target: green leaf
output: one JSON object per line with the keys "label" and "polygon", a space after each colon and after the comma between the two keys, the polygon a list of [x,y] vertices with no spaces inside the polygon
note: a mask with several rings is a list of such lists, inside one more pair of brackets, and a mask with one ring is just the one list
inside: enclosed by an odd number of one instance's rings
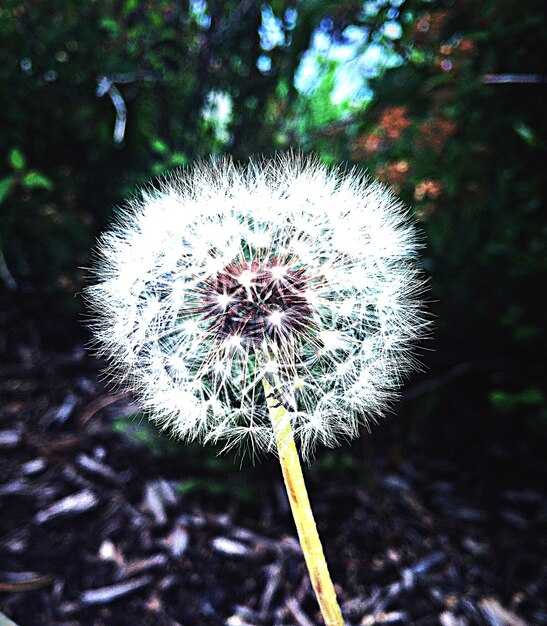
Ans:
{"label": "green leaf", "polygon": [[25,158],[21,151],[15,148],[10,151],[9,158],[9,162],[11,166],[14,170],[19,171],[24,168],[26,163]]}
{"label": "green leaf", "polygon": [[222,495],[226,494],[235,497],[240,500],[245,501],[252,501],[256,494],[254,488],[249,485],[239,484],[232,484],[228,483],[223,480],[205,479],[189,479],[176,484],[175,488],[178,493],[185,495],[197,491],[201,491],[216,495]]}
{"label": "green leaf", "polygon": [[182,448],[177,443],[163,436],[139,413],[132,413],[117,418],[112,424],[112,431],[122,434],[132,441],[145,446],[154,454],[159,456],[164,455],[178,454]]}
{"label": "green leaf", "polygon": [[522,392],[521,396],[521,400],[523,404],[530,405],[537,405],[542,403],[545,399],[542,393],[539,389],[535,387],[531,387]]}
{"label": "green leaf", "polygon": [[175,488],[178,493],[182,495],[186,494],[200,488],[203,484],[203,480],[193,479],[189,479],[184,481],[183,481],[176,484]]}
{"label": "green leaf", "polygon": [[123,8],[123,14],[124,16],[128,16],[130,14],[138,8],[138,0],[126,0],[126,1]]}
{"label": "green leaf", "polygon": [[171,166],[176,167],[180,167],[186,165],[189,161],[188,157],[185,154],[181,153],[174,153],[171,158],[170,162]]}
{"label": "green leaf", "polygon": [[533,146],[537,145],[538,141],[536,136],[531,128],[522,121],[518,121],[513,124],[513,127],[515,131],[528,145]]}
{"label": "green leaf", "polygon": [[165,142],[158,138],[155,139],[151,141],[151,149],[160,154],[164,154],[168,152],[169,151],[169,147],[168,146]]}
{"label": "green leaf", "polygon": [[151,25],[158,29],[162,27],[163,23],[164,23],[162,17],[159,13],[155,12],[150,12],[148,16]]}
{"label": "green leaf", "polygon": [[111,32],[115,36],[119,35],[120,29],[119,24],[112,18],[106,17],[100,20],[100,27]]}
{"label": "green leaf", "polygon": [[22,183],[24,188],[28,189],[32,189],[39,188],[50,190],[53,188],[53,184],[48,178],[41,174],[35,171],[31,171],[24,176]]}
{"label": "green leaf", "polygon": [[424,64],[427,60],[427,56],[425,52],[423,50],[417,49],[413,49],[410,54],[409,58],[410,62],[417,64],[415,65],[420,65]]}
{"label": "green leaf", "polygon": [[0,179],[0,202],[1,204],[9,194],[12,186],[15,181],[15,177],[11,176],[7,176],[7,177]]}
{"label": "green leaf", "polygon": [[165,173],[165,172],[167,168],[165,164],[160,162],[157,162],[152,164],[151,168],[150,168],[153,175],[156,176],[160,176]]}
{"label": "green leaf", "polygon": [[495,390],[490,393],[490,403],[497,409],[503,411],[509,411],[519,407],[530,407],[537,406],[543,403],[545,399],[543,395],[539,389],[535,387],[531,387],[519,392],[514,393],[501,390]]}

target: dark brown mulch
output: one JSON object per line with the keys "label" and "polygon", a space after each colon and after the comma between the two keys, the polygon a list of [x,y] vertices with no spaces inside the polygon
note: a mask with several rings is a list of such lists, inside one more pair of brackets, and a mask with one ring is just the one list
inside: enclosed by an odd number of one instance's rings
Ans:
{"label": "dark brown mulch", "polygon": [[[0,611],[21,626],[60,625],[195,625],[260,626],[321,624],[274,459],[240,469],[195,446],[181,447],[176,453],[165,440],[138,443],[150,433],[144,423],[124,419],[134,408],[129,397],[106,392],[97,381],[97,365],[80,350],[65,354],[48,354],[21,345],[0,368]],[[308,488],[347,625],[529,626],[547,624],[547,567],[545,557],[546,493],[519,484],[489,483],[446,462],[393,463],[378,454],[371,474],[351,454],[340,452],[323,456],[308,474]]]}

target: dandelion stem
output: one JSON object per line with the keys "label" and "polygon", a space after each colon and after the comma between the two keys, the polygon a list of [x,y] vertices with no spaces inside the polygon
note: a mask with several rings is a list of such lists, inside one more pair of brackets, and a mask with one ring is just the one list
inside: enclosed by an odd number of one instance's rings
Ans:
{"label": "dandelion stem", "polygon": [[326,626],[344,626],[343,618],[336,598],[336,594],[331,580],[316,526],[306,488],[298,453],[295,445],[289,412],[282,402],[280,380],[274,376],[271,380],[263,379],[268,409],[276,439],[280,462],[293,516],[313,588]]}

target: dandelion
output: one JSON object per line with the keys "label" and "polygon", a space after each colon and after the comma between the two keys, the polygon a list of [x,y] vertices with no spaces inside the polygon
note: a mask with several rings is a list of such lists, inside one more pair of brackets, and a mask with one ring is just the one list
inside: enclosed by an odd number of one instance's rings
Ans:
{"label": "dandelion", "polygon": [[295,519],[318,600],[327,624],[343,624],[325,563],[302,478],[297,447],[307,459],[319,444],[333,446],[358,435],[360,425],[367,425],[389,408],[405,374],[415,366],[412,347],[427,328],[419,296],[424,285],[417,264],[418,243],[415,230],[402,206],[379,184],[367,181],[359,171],[329,170],[314,159],[287,156],[238,168],[228,159],[197,165],[166,180],[131,201],[99,243],[95,284],[86,291],[96,317],[93,328],[99,351],[109,361],[111,376],[135,393],[154,421],[180,439],[222,443],[226,450],[243,442],[252,452],[275,451],[279,455]]}

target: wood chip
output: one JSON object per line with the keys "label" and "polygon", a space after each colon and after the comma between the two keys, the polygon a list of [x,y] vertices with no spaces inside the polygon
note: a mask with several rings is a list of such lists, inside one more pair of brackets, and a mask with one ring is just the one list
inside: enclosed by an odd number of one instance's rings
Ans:
{"label": "wood chip", "polygon": [[25,463],[21,465],[21,473],[28,476],[36,475],[44,470],[46,466],[46,461],[40,457],[35,459],[30,460]]}
{"label": "wood chip", "polygon": [[166,567],[168,560],[164,554],[157,554],[150,557],[137,559],[127,563],[121,568],[117,578],[127,578],[151,569]]}
{"label": "wood chip", "polygon": [[399,476],[393,475],[388,475],[379,480],[379,484],[389,489],[396,490],[405,491],[411,489],[409,482],[403,478]]}
{"label": "wood chip", "polygon": [[14,448],[18,446],[21,441],[21,432],[18,430],[0,430],[0,448],[5,449]]}
{"label": "wood chip", "polygon": [[421,576],[427,573],[432,568],[445,560],[445,556],[442,552],[436,551],[403,570],[403,579],[405,582],[417,576]]}
{"label": "wood chip", "polygon": [[151,513],[154,518],[155,523],[159,525],[164,525],[168,520],[166,509],[167,506],[174,506],[177,502],[176,496],[172,488],[167,481],[160,479],[159,480],[148,482],[145,487],[144,500],[142,505],[144,509]]}
{"label": "wood chip", "polygon": [[109,586],[83,591],[80,595],[81,602],[85,605],[100,605],[110,603],[148,585],[153,581],[153,577],[149,575],[145,575],[126,582]]}
{"label": "wood chip", "polygon": [[217,537],[213,539],[212,544],[213,548],[218,552],[231,556],[244,556],[248,555],[250,551],[247,546],[239,542],[223,537]]}
{"label": "wood chip", "polygon": [[372,587],[370,597],[359,597],[353,598],[345,602],[341,607],[344,614],[353,617],[358,617],[368,611],[373,607],[379,604],[381,596],[381,590],[377,587]]}
{"label": "wood chip", "polygon": [[59,518],[66,518],[81,514],[89,511],[96,507],[99,503],[99,498],[91,491],[86,489],[66,497],[58,501],[47,508],[37,513],[33,518],[34,522],[40,525]]}
{"label": "wood chip", "polygon": [[454,519],[470,522],[485,522],[489,519],[487,513],[484,511],[465,506],[459,506],[457,507],[447,507],[444,511],[445,515]]}
{"label": "wood chip", "polygon": [[237,615],[233,615],[228,618],[226,622],[226,626],[256,626],[252,624],[243,620],[240,616]]}
{"label": "wood chip", "polygon": [[446,611],[439,615],[439,621],[441,626],[467,626],[467,621],[462,617],[456,617],[452,612]]}
{"label": "wood chip", "polygon": [[234,621],[236,624],[238,619],[242,620],[242,622],[250,626],[255,626],[262,623],[263,621],[258,613],[246,606],[242,605],[236,605],[234,608],[234,615],[231,617],[235,618]]}
{"label": "wood chip", "polygon": [[189,534],[182,526],[177,524],[169,535],[160,541],[160,545],[164,546],[173,558],[179,558],[184,554],[189,544]]}
{"label": "wood chip", "polygon": [[265,616],[269,613],[273,598],[282,581],[281,577],[282,571],[282,565],[275,563],[266,568],[266,577],[267,581],[260,603],[260,612],[261,616]]}
{"label": "wood chip", "polygon": [[314,626],[314,623],[310,619],[303,611],[299,605],[294,598],[290,598],[286,600],[285,604],[288,609],[296,621],[299,626]]}
{"label": "wood chip", "polygon": [[526,530],[530,525],[526,518],[524,518],[519,512],[512,510],[508,509],[504,509],[499,512],[500,518],[505,522],[510,525],[515,527],[521,530]]}
{"label": "wood chip", "polygon": [[117,564],[120,569],[125,565],[125,560],[122,553],[111,540],[105,538],[102,542],[99,548],[98,555],[101,560],[107,561],[111,561]]}
{"label": "wood chip", "polygon": [[485,598],[478,604],[485,618],[491,626],[528,626],[528,623],[509,610],[504,608],[495,598]]}
{"label": "wood chip", "polygon": [[79,454],[76,458],[76,465],[89,474],[100,477],[108,481],[118,485],[123,482],[120,476],[111,468],[105,464],[85,454]]}
{"label": "wood chip", "polygon": [[360,623],[363,626],[373,626],[377,624],[395,624],[400,623],[407,622],[409,618],[409,614],[402,612],[386,612],[388,613],[383,613],[365,616]]}
{"label": "wood chip", "polygon": [[69,392],[63,401],[62,404],[49,411],[41,420],[42,425],[47,428],[53,424],[62,425],[69,419],[78,401],[77,397],[73,392]]}
{"label": "wood chip", "polygon": [[279,546],[279,542],[263,535],[258,534],[245,528],[234,526],[231,530],[231,535],[234,539],[239,540],[252,545],[255,548],[266,548],[272,550],[276,550]]}
{"label": "wood chip", "polygon": [[25,478],[18,478],[0,486],[0,496],[13,495],[33,495],[34,491],[31,483]]}
{"label": "wood chip", "polygon": [[33,572],[0,572],[0,591],[9,592],[21,592],[34,590],[51,585],[55,579],[53,575],[48,574],[44,575]]}

